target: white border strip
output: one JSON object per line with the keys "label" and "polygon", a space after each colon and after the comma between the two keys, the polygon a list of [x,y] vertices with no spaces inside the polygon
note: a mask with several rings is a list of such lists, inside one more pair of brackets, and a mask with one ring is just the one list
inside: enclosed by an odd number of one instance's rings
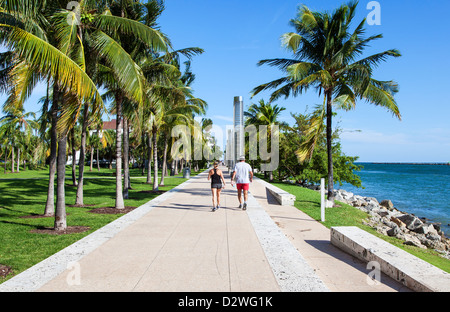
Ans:
{"label": "white border strip", "polygon": [[168,191],[119,218],[101,228],[76,242],[24,271],[0,285],[0,292],[30,292],[35,291],[53,279],[66,270],[71,263],[78,261],[112,238],[121,231],[148,213],[157,205],[171,197],[174,193],[179,191],[184,188],[199,176],[199,174]]}
{"label": "white border strip", "polygon": [[249,191],[247,212],[258,238],[280,287],[282,292],[328,292],[329,290],[299,252],[292,244],[253,196]]}

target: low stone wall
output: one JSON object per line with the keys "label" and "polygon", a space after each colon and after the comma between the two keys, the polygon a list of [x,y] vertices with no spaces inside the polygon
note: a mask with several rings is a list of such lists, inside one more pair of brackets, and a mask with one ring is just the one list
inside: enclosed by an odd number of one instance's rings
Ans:
{"label": "low stone wall", "polygon": [[403,240],[405,245],[412,245],[421,248],[427,248],[434,249],[445,258],[450,259],[450,241],[441,230],[439,223],[432,223],[396,209],[390,200],[384,200],[379,203],[376,198],[370,197],[365,197],[348,192],[344,190],[334,190],[335,200],[351,205],[369,214],[369,219],[365,223],[375,229],[381,234],[394,237]]}
{"label": "low stone wall", "polygon": [[253,178],[263,185],[264,185],[269,192],[274,196],[280,205],[287,206],[294,206],[295,200],[296,200],[296,196],[289,193],[265,181],[256,177]]}
{"label": "low stone wall", "polygon": [[332,244],[346,252],[366,262],[374,262],[371,264],[377,264],[377,268],[382,272],[411,289],[415,291],[424,292],[446,292],[450,291],[450,274],[420,259],[357,227],[331,227],[330,240]]}

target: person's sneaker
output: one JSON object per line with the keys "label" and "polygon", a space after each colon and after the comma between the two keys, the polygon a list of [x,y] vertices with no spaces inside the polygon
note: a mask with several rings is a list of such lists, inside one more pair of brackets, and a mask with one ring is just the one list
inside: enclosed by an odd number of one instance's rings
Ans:
{"label": "person's sneaker", "polygon": [[217,207],[212,207],[212,212],[215,212],[216,208]]}
{"label": "person's sneaker", "polygon": [[216,209],[217,211],[220,207],[220,205],[217,205]]}
{"label": "person's sneaker", "polygon": [[239,207],[237,208],[241,209],[242,208],[242,204],[239,204]]}
{"label": "person's sneaker", "polygon": [[246,210],[247,208],[247,203],[244,203],[243,206],[243,208],[241,209]]}

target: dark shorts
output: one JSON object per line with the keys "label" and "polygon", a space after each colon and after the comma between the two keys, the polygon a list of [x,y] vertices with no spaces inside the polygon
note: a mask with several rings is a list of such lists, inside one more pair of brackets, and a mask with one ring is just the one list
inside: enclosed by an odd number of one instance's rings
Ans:
{"label": "dark shorts", "polygon": [[211,186],[212,190],[213,188],[220,189],[222,188],[222,183],[212,183]]}
{"label": "dark shorts", "polygon": [[236,184],[237,190],[247,190],[248,192],[249,188],[249,183],[238,183]]}

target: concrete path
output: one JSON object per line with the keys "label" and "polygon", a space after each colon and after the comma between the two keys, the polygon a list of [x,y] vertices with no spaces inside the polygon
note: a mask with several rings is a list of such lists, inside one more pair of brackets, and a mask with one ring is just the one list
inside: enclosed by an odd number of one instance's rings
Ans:
{"label": "concrete path", "polygon": [[0,291],[107,291],[212,292],[344,291],[408,291],[404,287],[382,274],[379,286],[367,281],[369,271],[364,264],[331,245],[329,230],[293,207],[277,205],[266,191],[264,186],[256,180],[252,183],[248,209],[244,211],[238,209],[237,192],[229,183],[229,176],[226,175],[227,186],[221,196],[221,209],[211,213],[211,189],[205,172],[129,213],[15,277],[0,285]]}

